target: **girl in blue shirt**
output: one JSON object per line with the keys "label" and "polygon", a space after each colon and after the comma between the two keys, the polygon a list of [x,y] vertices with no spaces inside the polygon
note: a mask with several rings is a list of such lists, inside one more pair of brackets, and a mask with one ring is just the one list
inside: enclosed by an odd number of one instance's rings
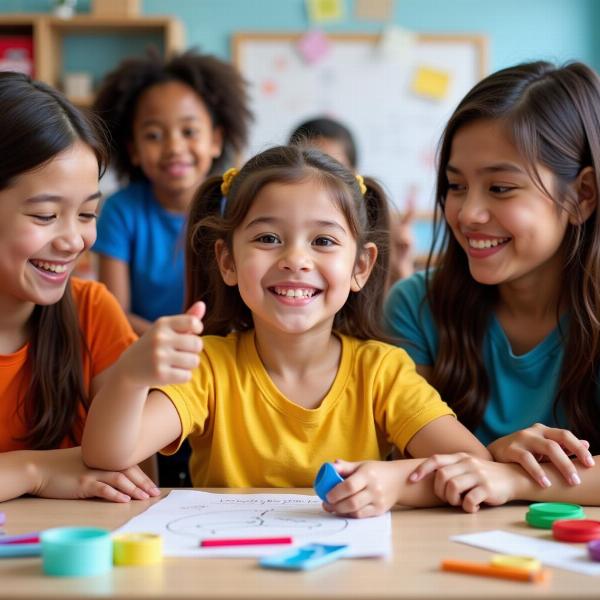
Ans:
{"label": "girl in blue shirt", "polygon": [[[519,463],[544,488],[549,488],[558,472],[575,488],[582,482],[597,486],[592,453],[600,453],[600,407],[598,401],[598,374],[600,363],[600,226],[597,210],[600,168],[600,79],[596,73],[579,62],[558,68],[542,61],[504,69],[482,80],[464,98],[451,117],[441,140],[437,184],[434,250],[439,251],[434,268],[394,285],[386,304],[386,322],[427,377],[462,420],[486,444],[497,461]],[[472,489],[471,504],[494,500],[494,466],[467,464],[455,456],[432,458],[413,475],[414,481],[438,468],[438,493],[459,504]],[[554,463],[542,469],[542,460]]]}

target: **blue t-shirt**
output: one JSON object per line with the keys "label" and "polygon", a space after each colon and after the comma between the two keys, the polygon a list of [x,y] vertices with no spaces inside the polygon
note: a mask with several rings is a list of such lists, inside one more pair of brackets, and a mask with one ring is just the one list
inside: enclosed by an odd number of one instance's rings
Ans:
{"label": "blue t-shirt", "polygon": [[144,181],[133,183],[109,197],[103,205],[98,223],[98,236],[92,251],[128,263],[130,271],[131,312],[150,321],[162,316],[177,314],[182,311],[184,302],[184,237],[185,215],[167,212],[155,198],[149,183]]}
{"label": "blue t-shirt", "polygon": [[[553,416],[553,406],[558,384],[564,353],[560,333],[557,327],[537,346],[525,354],[515,355],[512,351],[509,341],[496,317],[492,316],[483,341],[483,360],[489,379],[490,395],[481,425],[473,432],[483,444],[487,445],[496,439],[539,422],[551,427],[568,428],[564,412],[558,407],[558,421]],[[426,301],[425,273],[421,272],[395,283],[385,303],[385,319],[388,330],[396,337],[402,338],[400,343],[418,365],[430,366],[434,364],[438,349],[438,334],[429,305]]]}

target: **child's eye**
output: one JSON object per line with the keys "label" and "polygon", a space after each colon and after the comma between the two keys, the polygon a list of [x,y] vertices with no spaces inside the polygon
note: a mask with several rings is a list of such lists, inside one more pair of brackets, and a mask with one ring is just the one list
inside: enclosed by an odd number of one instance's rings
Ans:
{"label": "child's eye", "polygon": [[26,215],[36,220],[43,223],[48,223],[52,221],[56,218],[55,214],[44,215],[34,214],[29,214],[31,215]]}
{"label": "child's eye", "polygon": [[509,192],[515,189],[516,188],[509,186],[497,185],[494,185],[490,186],[490,191],[495,194],[504,194]]}
{"label": "child's eye", "polygon": [[322,236],[320,236],[315,239],[313,243],[317,246],[320,246],[327,247],[335,245],[335,241],[332,239],[328,237]]}
{"label": "child's eye", "polygon": [[448,191],[455,192],[460,192],[465,190],[465,186],[463,184],[452,182],[448,182]]}
{"label": "child's eye", "polygon": [[97,214],[95,213],[81,213],[80,216],[80,218],[86,221],[93,221],[97,219]]}
{"label": "child's eye", "polygon": [[162,137],[160,132],[156,131],[146,131],[143,135],[143,139],[147,141],[159,141]]}
{"label": "child's eye", "polygon": [[256,238],[255,241],[266,244],[275,244],[279,243],[279,238],[276,236],[272,234],[265,234]]}
{"label": "child's eye", "polygon": [[194,128],[187,128],[183,130],[183,134],[185,137],[192,138],[197,136],[199,132],[198,129]]}

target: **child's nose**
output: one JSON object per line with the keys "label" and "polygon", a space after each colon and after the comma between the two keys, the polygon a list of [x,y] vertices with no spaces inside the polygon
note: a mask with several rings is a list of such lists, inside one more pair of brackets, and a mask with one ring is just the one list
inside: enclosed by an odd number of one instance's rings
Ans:
{"label": "child's nose", "polygon": [[167,153],[172,154],[176,154],[182,151],[184,147],[184,137],[175,132],[167,136],[165,142],[165,149]]}
{"label": "child's nose", "polygon": [[76,223],[65,223],[56,237],[53,241],[54,246],[61,252],[66,252],[75,254],[80,252],[86,247],[84,231]]}
{"label": "child's nose", "polygon": [[290,247],[284,252],[279,261],[279,268],[292,271],[307,270],[312,269],[312,260],[306,251],[298,247]]}
{"label": "child's nose", "polygon": [[463,224],[474,223],[484,223],[488,221],[490,217],[488,203],[481,193],[474,189],[469,189],[466,193],[463,203],[459,212],[459,219]]}

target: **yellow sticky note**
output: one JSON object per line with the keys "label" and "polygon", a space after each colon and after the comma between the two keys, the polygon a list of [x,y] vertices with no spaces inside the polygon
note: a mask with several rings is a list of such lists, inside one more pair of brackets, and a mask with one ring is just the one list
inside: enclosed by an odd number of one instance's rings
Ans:
{"label": "yellow sticky note", "polygon": [[411,87],[411,89],[415,94],[436,100],[443,100],[447,95],[450,82],[450,74],[444,71],[427,67],[419,67],[416,72]]}
{"label": "yellow sticky note", "polygon": [[314,22],[319,22],[336,20],[340,20],[343,15],[343,9],[342,0],[306,0],[310,19]]}

